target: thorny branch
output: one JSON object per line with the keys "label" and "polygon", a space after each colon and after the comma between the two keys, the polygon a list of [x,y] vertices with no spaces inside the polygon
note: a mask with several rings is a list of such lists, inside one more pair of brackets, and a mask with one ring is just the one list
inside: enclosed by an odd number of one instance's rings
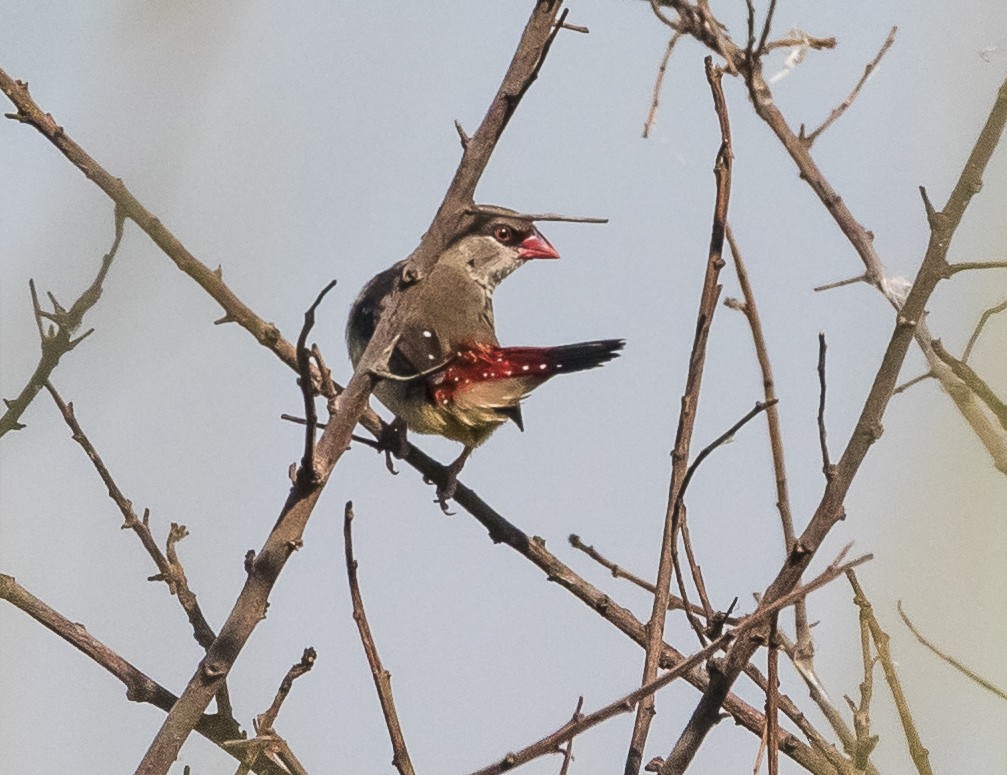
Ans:
{"label": "thorny branch", "polygon": [[[67,309],[62,306],[51,292],[47,294],[53,308],[53,312],[46,312],[41,308],[33,280],[30,285],[34,313],[41,341],[41,355],[37,367],[25,386],[15,399],[4,399],[6,410],[0,418],[0,437],[13,430],[20,430],[25,426],[18,421],[30,403],[47,382],[63,355],[71,351],[93,331],[91,329],[75,339],[73,335],[83,322],[84,315],[96,304],[101,295],[103,282],[120,245],[123,234],[124,212],[117,206],[115,210],[115,234],[111,248],[103,258],[98,272],[92,284]],[[52,324],[47,327],[43,320],[48,320]]]}

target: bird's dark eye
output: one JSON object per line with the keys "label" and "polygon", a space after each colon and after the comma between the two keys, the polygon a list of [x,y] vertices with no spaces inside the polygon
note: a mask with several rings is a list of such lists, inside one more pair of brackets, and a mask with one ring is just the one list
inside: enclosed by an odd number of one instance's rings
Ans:
{"label": "bird's dark eye", "polygon": [[500,225],[495,228],[493,233],[496,240],[505,245],[509,245],[514,242],[515,236],[513,229],[504,225]]}

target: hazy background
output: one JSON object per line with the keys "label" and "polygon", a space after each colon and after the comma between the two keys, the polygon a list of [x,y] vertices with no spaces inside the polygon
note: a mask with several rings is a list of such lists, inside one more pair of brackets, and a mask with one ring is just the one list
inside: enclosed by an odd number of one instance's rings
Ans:
{"label": "hazy background", "polygon": [[[255,310],[294,340],[305,309],[328,279],[339,278],[313,332],[339,379],[350,374],[341,334],[351,300],[367,278],[412,250],[431,218],[460,157],[453,119],[474,131],[516,46],[530,2],[372,3],[4,2],[0,2],[0,64],[91,153]],[[590,27],[591,35],[563,33],[496,151],[478,199],[524,210],[607,216],[608,226],[544,224],[563,260],[522,268],[495,297],[499,334],[504,343],[546,345],[613,336],[628,340],[624,357],[600,370],[552,381],[526,403],[524,435],[508,425],[472,457],[462,478],[491,504],[644,619],[650,600],[565,545],[572,531],[622,565],[650,578],[655,573],[674,434],[709,237],[717,131],[699,45],[683,40],[669,66],[657,124],[648,142],[639,137],[667,34],[644,2],[575,0],[569,21]],[[297,682],[275,725],[311,773],[391,773],[391,751],[350,611],[342,554],[342,503],[356,503],[355,538],[363,595],[414,762],[422,773],[467,773],[543,735],[568,719],[581,693],[589,711],[631,690],[639,682],[644,652],[466,516],[444,517],[411,469],[391,478],[377,453],[358,447],[342,460],[228,685],[244,728],[268,706],[284,673],[309,644],[319,651],[316,668]],[[287,466],[301,455],[302,432],[278,417],[302,409],[293,374],[237,326],[213,327],[220,309],[131,223],[100,300],[85,322],[97,332],[59,366],[53,379],[137,511],[149,506],[159,543],[173,520],[192,531],[178,550],[210,624],[219,629],[244,579],[243,554],[260,546],[287,495]],[[813,565],[820,570],[847,541],[877,557],[860,575],[892,645],[935,772],[1007,772],[1007,707],[926,653],[897,620],[898,598],[930,637],[1003,686],[1007,587],[1007,484],[946,396],[930,381],[898,397],[846,503],[848,514]],[[943,205],[1007,72],[1007,5],[993,0],[964,3],[779,3],[775,28],[839,37],[838,50],[814,53],[774,89],[789,122],[817,126],[850,90],[895,23],[899,38],[853,108],[815,144],[814,157],[875,241],[891,275],[913,276],[929,236],[917,185]],[[829,440],[836,459],[848,438],[891,332],[893,311],[865,284],[815,295],[813,286],[861,273],[861,263],[765,126],[754,116],[741,82],[726,77],[736,157],[730,216],[752,276],[777,376],[795,521],[804,527],[823,490],[817,435],[817,333],[829,336]],[[145,578],[155,571],[47,396],[41,395],[0,447],[0,569],[166,686],[180,692],[202,655],[175,600]],[[0,394],[15,396],[38,361],[38,344],[27,285],[30,277],[69,304],[90,281],[113,236],[111,202],[35,131],[8,121],[0,123]],[[0,737],[8,773],[132,772],[164,718],[160,709],[128,703],[118,682],[12,606],[0,605]],[[692,535],[716,606],[738,595],[746,612],[784,558],[764,422],[757,420],[705,464],[688,490]],[[738,419],[763,394],[744,317],[721,307],[714,322],[694,447],[697,451]],[[811,598],[820,674],[839,705],[862,680],[856,611],[844,581]],[[1000,147],[954,242],[952,260],[1007,259],[1007,153]],[[960,354],[981,310],[1005,298],[1007,273],[972,272],[939,286],[928,322],[950,351]],[[576,739],[574,774],[621,772],[632,723],[627,714]],[[726,721],[712,733],[695,762],[695,773],[751,772],[758,740]],[[660,693],[647,756],[667,754],[699,695],[677,683]],[[908,772],[912,766],[879,671],[873,713],[881,772]],[[1002,395],[1007,391],[1006,314],[992,320],[971,361]],[[172,772],[231,773],[235,762],[194,734]],[[737,40],[744,38],[744,2],[714,4]],[[783,685],[824,731],[825,726],[787,665]],[[674,616],[667,639],[689,652],[696,639]],[[458,445],[424,438],[414,440],[446,462]],[[741,295],[730,265],[723,271],[724,297]],[[521,770],[544,775],[560,766],[554,757]],[[902,376],[923,370],[914,348]],[[762,701],[743,680],[737,690],[758,706]]]}

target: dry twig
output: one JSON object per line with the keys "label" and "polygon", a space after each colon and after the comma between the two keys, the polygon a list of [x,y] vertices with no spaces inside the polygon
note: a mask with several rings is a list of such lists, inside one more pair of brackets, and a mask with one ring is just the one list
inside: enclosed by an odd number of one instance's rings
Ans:
{"label": "dry twig", "polygon": [[977,674],[951,655],[941,650],[923,635],[913,623],[903,609],[901,600],[897,604],[898,611],[903,621],[920,643],[933,653],[959,671],[975,683],[998,696],[1002,699],[1007,700],[1007,691]]}
{"label": "dry twig", "polygon": [[347,502],[344,511],[344,540],[346,564],[353,610],[353,618],[358,628],[363,647],[370,667],[394,753],[392,763],[401,775],[415,775],[413,767],[398,718],[391,687],[391,673],[385,669],[381,661],[366,617],[357,577],[357,563],[353,555],[352,540],[352,521],[354,516],[352,502]]}
{"label": "dry twig", "polygon": [[[6,410],[0,418],[0,437],[13,430],[19,430],[26,427],[18,421],[30,403],[47,382],[63,355],[69,352],[92,333],[93,329],[74,339],[73,335],[83,322],[84,315],[96,304],[101,295],[103,282],[120,245],[123,234],[124,215],[118,205],[115,210],[115,234],[110,250],[105,255],[94,281],[66,310],[50,291],[47,295],[53,307],[53,312],[46,312],[41,308],[33,280],[29,283],[32,298],[34,314],[41,341],[41,355],[38,365],[25,386],[15,399],[3,399]],[[49,321],[51,325],[47,327],[43,320]]]}

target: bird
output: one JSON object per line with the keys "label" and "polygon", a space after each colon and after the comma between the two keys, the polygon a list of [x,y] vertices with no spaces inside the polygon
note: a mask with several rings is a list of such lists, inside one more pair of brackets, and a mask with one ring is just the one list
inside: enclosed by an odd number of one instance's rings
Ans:
{"label": "bird", "polygon": [[444,511],[457,486],[457,477],[472,451],[509,420],[524,430],[521,402],[531,391],[555,375],[598,367],[618,356],[625,340],[609,339],[546,347],[503,347],[497,339],[492,301],[495,289],[509,275],[529,260],[559,258],[558,252],[540,232],[530,217],[495,206],[491,214],[475,218],[471,226],[450,243],[421,283],[403,284],[401,280],[408,258],[370,279],[353,303],[346,327],[347,348],[356,368],[395,288],[401,288],[405,314],[397,328],[385,375],[375,384],[374,395],[397,416],[398,429],[443,436],[463,444],[463,452],[447,468],[447,483],[439,487],[437,500]]}

